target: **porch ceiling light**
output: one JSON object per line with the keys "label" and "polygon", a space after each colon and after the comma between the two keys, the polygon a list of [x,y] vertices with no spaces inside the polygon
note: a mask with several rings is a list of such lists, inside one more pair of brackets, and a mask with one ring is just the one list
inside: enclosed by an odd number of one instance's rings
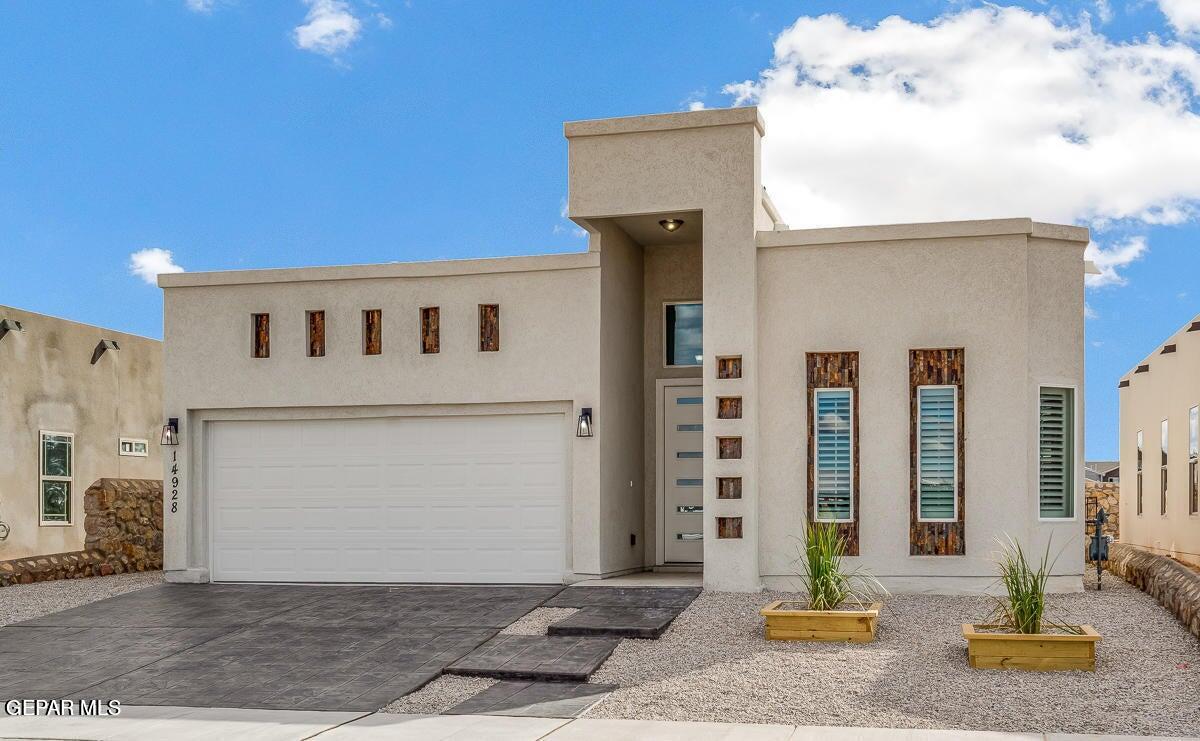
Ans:
{"label": "porch ceiling light", "polygon": [[178,418],[169,418],[167,424],[163,425],[160,443],[164,446],[175,446],[179,445],[178,425]]}
{"label": "porch ceiling light", "polygon": [[658,222],[661,227],[668,232],[673,233],[679,230],[685,223],[682,219],[670,218],[661,220]]}
{"label": "porch ceiling light", "polygon": [[592,408],[585,407],[582,408],[578,418],[576,437],[593,437]]}

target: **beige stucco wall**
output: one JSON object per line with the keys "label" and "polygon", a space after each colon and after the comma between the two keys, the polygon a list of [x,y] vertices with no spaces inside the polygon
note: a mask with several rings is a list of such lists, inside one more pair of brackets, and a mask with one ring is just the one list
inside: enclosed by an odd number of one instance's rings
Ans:
{"label": "beige stucco wall", "polygon": [[[1080,523],[1037,523],[1036,474],[1036,403],[1038,382],[1066,383],[1082,389],[1083,243],[1030,240],[1025,234],[877,241],[826,241],[810,233],[795,233],[804,246],[771,246],[759,250],[760,515],[762,573],[770,585],[791,574],[804,519],[807,449],[805,353],[809,351],[858,351],[860,355],[860,558],[853,559],[897,589],[980,589],[995,577],[990,557],[1004,533],[1032,544],[1051,534],[1060,546],[1080,537]],[[965,347],[965,513],[966,557],[909,557],[909,352],[910,348]],[[1054,572],[1064,576],[1082,574],[1081,548],[1067,547]],[[1082,460],[1078,460],[1076,513],[1082,510]],[[772,235],[766,243],[787,245],[788,235]],[[1013,470],[1029,472],[1013,479]]]}
{"label": "beige stucco wall", "polygon": [[700,367],[665,367],[664,336],[664,302],[702,300],[703,282],[702,249],[700,244],[650,246],[643,249],[645,275],[642,331],[645,339],[644,369],[642,379],[646,414],[643,429],[644,443],[646,494],[644,505],[647,540],[644,552],[645,564],[657,563],[657,526],[658,518],[656,492],[658,480],[658,432],[656,417],[656,381],[660,379],[687,378],[701,379],[704,373]]}
{"label": "beige stucco wall", "polygon": [[[363,267],[163,276],[165,311],[166,416],[181,417],[183,441],[178,450],[184,472],[179,512],[166,514],[166,567],[178,580],[207,578],[207,536],[201,460],[203,422],[221,419],[259,419],[386,414],[456,414],[558,410],[564,414],[564,438],[569,438],[569,571],[585,575],[602,573],[603,563],[617,561],[601,551],[600,440],[574,438],[574,417],[581,406],[600,407],[600,275],[598,254],[555,256]],[[492,354],[478,352],[478,304],[499,303],[501,350]],[[429,355],[419,353],[419,307],[440,306],[441,353]],[[305,355],[305,311],[326,311],[327,356],[313,359]],[[382,308],[383,352],[378,356],[361,355],[361,310]],[[250,314],[271,313],[271,358],[254,360],[250,355]]]}
{"label": "beige stucco wall", "polygon": [[[162,383],[162,345],[158,341],[0,305],[0,317],[21,321],[25,331],[8,333],[0,339],[0,447],[6,453],[0,457],[0,519],[12,527],[8,539],[0,542],[0,560],[81,550],[83,543],[83,495],[92,482],[104,477],[161,478],[160,446]],[[71,526],[39,525],[39,434],[41,430],[75,434]],[[148,458],[117,455],[121,436],[148,440]],[[105,352],[93,366],[90,361],[100,339],[116,340],[121,350]]]}
{"label": "beige stucco wall", "polygon": [[[1189,514],[1188,466],[1189,442],[1189,409],[1200,404],[1200,331],[1187,331],[1198,316],[1168,338],[1139,363],[1150,365],[1149,372],[1137,373],[1132,369],[1122,377],[1130,386],[1120,389],[1119,445],[1121,472],[1120,494],[1121,516],[1120,541],[1170,555],[1200,566],[1200,515]],[[1161,422],[1168,419],[1168,492],[1166,517],[1160,514],[1160,444]],[[1138,515],[1136,505],[1136,437],[1138,429],[1144,432],[1143,466],[1144,486],[1142,515]],[[1177,352],[1164,354],[1160,351],[1167,344],[1175,344]]]}

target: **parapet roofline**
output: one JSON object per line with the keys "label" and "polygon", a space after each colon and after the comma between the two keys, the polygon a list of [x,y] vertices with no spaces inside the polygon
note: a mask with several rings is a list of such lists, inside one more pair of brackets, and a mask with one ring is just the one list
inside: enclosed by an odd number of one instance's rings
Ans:
{"label": "parapet roofline", "polygon": [[595,252],[583,252],[529,256],[501,257],[333,266],[176,273],[158,275],[158,285],[163,288],[319,281],[401,278],[420,278],[580,269],[599,267],[601,257]]}
{"label": "parapet roofline", "polygon": [[1090,240],[1090,230],[1084,227],[1036,222],[1028,218],[1015,218],[922,223],[803,229],[758,232],[756,236],[757,245],[761,248],[871,242],[1018,235],[1024,235],[1034,238],[1066,241],[1086,245]]}
{"label": "parapet roofline", "polygon": [[732,125],[753,124],[761,135],[765,135],[765,124],[756,107],[742,107],[622,117],[564,122],[564,136],[568,138],[662,131]]}

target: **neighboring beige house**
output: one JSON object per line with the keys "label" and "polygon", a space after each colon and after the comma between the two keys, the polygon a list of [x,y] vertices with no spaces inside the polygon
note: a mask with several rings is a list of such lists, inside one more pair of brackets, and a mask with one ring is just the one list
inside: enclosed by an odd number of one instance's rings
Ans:
{"label": "neighboring beige house", "polygon": [[162,388],[162,342],[0,305],[0,457],[0,521],[7,525],[7,537],[0,541],[0,561],[76,551],[84,548],[83,492],[100,477],[158,479],[162,471],[160,447]]}
{"label": "neighboring beige house", "polygon": [[1196,468],[1200,449],[1200,316],[1196,317],[1121,378],[1120,387],[1120,471],[1121,541],[1200,566],[1200,478]]}
{"label": "neighboring beige house", "polygon": [[[180,445],[169,455],[166,551],[168,577],[177,581],[565,582],[652,569],[701,570],[708,589],[749,590],[788,584],[806,517],[836,522],[850,540],[855,559],[897,590],[980,590],[996,580],[991,557],[1005,533],[1038,551],[1048,539],[1065,545],[1082,531],[1083,252],[1089,231],[1020,219],[799,230],[788,230],[761,186],[759,152],[764,125],[755,108],[741,108],[569,123],[569,216],[589,233],[588,252],[530,257],[165,275],[166,417],[179,419]],[[1082,548],[1065,549],[1052,588],[1081,589]]]}

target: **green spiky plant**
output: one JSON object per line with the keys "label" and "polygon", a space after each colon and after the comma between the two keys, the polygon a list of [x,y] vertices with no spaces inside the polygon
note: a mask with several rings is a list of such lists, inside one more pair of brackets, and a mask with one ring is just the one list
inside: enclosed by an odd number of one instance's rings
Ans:
{"label": "green spiky plant", "polygon": [[996,560],[999,571],[999,580],[1005,591],[1005,596],[996,598],[997,606],[991,620],[996,626],[1011,632],[1027,634],[1040,634],[1047,625],[1053,629],[1076,634],[1080,633],[1079,628],[1046,617],[1046,586],[1057,557],[1051,558],[1049,540],[1045,551],[1036,565],[1031,564],[1019,543],[1009,536],[1006,542],[1000,542],[1001,549]]}
{"label": "green spiky plant", "polygon": [[862,568],[845,571],[842,560],[847,548],[847,542],[834,523],[811,522],[806,525],[797,574],[803,589],[809,597],[809,610],[835,610],[848,602],[861,609],[888,595],[887,591],[876,579]]}

